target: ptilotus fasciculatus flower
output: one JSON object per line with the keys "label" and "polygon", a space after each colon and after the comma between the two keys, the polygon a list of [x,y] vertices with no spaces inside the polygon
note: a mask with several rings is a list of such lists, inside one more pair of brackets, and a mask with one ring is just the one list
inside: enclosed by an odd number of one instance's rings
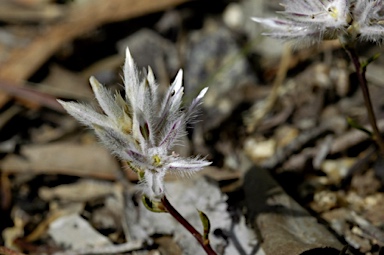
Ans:
{"label": "ptilotus fasciculatus flower", "polygon": [[277,38],[292,41],[296,47],[300,47],[312,45],[326,39],[339,39],[343,45],[348,45],[358,40],[380,42],[384,35],[384,0],[282,0],[282,5],[286,10],[279,12],[282,18],[251,18],[255,21],[265,26],[269,31],[263,34]]}
{"label": "ptilotus fasciculatus flower", "polygon": [[186,135],[186,124],[193,120],[207,90],[205,87],[188,107],[182,108],[182,100],[183,92],[182,79],[183,73],[181,69],[165,94],[165,96],[161,97],[151,68],[149,68],[144,78],[140,80],[138,70],[127,47],[124,68],[124,78],[125,96],[123,97],[119,92],[113,93],[98,82],[94,77],[89,78],[92,89],[103,113],[100,113],[89,105],[75,102],[67,102],[59,101],[69,114],[85,125],[93,129],[102,143],[115,155],[122,160],[127,162],[131,169],[137,172],[140,177],[144,195],[152,199],[161,199],[164,195],[164,176],[169,171],[185,175],[190,175],[211,163],[200,157],[185,158],[172,151],[172,147],[182,136]]}

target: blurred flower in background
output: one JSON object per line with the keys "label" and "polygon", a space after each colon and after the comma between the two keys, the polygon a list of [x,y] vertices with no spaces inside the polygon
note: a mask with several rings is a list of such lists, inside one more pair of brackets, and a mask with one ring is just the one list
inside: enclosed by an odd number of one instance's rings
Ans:
{"label": "blurred flower in background", "polygon": [[384,23],[383,8],[384,2],[381,0],[283,0],[282,6],[286,9],[281,12],[282,18],[253,18],[253,20],[261,24],[271,31],[264,34],[277,38],[292,41],[296,47],[303,47],[312,45],[318,43],[322,40],[331,39],[339,39],[344,46],[354,42],[358,39],[366,41],[380,42],[384,34]]}

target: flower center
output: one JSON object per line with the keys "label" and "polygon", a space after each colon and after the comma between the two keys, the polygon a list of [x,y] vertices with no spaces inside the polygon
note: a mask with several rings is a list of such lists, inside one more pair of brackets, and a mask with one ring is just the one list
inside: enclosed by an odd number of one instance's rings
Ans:
{"label": "flower center", "polygon": [[153,158],[153,165],[156,167],[160,167],[162,164],[160,157],[157,155],[155,155],[151,158]]}
{"label": "flower center", "polygon": [[338,19],[339,12],[337,8],[334,6],[332,6],[328,8],[327,11],[332,18],[336,20]]}

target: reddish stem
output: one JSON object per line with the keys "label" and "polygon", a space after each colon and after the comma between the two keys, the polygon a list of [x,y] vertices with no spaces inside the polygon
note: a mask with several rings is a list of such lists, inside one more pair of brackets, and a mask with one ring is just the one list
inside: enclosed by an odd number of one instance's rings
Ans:
{"label": "reddish stem", "polygon": [[368,117],[371,126],[373,130],[373,137],[380,149],[381,155],[384,156],[384,144],[383,139],[379,130],[377,126],[377,122],[374,111],[373,109],[369,91],[368,89],[367,82],[365,74],[366,72],[366,68],[361,69],[361,65],[355,49],[350,47],[345,47],[346,50],[355,67],[359,82],[363,95],[366,109],[367,109]]}
{"label": "reddish stem", "polygon": [[205,241],[200,233],[182,216],[172,205],[165,196],[161,199],[161,201],[163,205],[170,214],[182,225],[191,233],[200,244],[205,251],[208,255],[217,255],[217,254],[212,248],[209,243],[209,242]]}

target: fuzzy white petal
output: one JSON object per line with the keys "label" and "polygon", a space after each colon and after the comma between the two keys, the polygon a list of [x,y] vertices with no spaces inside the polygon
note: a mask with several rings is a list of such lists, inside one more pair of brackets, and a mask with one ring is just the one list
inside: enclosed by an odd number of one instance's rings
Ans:
{"label": "fuzzy white petal", "polygon": [[128,46],[126,49],[126,57],[124,67],[124,79],[126,96],[130,102],[131,106],[135,108],[137,104],[135,103],[136,101],[137,92],[139,85],[138,73],[137,72],[136,66],[130,52]]}
{"label": "fuzzy white petal", "polygon": [[122,110],[116,103],[114,98],[109,90],[108,90],[102,85],[99,82],[96,78],[92,76],[89,80],[94,93],[99,104],[103,111],[110,117],[115,120],[121,117],[122,115]]}
{"label": "fuzzy white petal", "polygon": [[92,127],[94,124],[102,126],[110,126],[108,122],[108,118],[107,117],[103,115],[98,113],[90,107],[86,105],[74,102],[65,102],[61,100],[57,100],[64,108],[67,112],[79,121],[85,125]]}
{"label": "fuzzy white petal", "polygon": [[190,172],[191,171],[198,171],[202,169],[202,168],[211,164],[211,162],[206,161],[202,159],[178,159],[173,162],[169,163],[169,165],[168,165],[171,170],[175,170],[184,172],[186,171]]}
{"label": "fuzzy white petal", "polygon": [[197,97],[198,100],[199,98],[199,100],[203,98],[208,90],[208,87],[205,87],[205,88],[201,90],[201,91]]}

